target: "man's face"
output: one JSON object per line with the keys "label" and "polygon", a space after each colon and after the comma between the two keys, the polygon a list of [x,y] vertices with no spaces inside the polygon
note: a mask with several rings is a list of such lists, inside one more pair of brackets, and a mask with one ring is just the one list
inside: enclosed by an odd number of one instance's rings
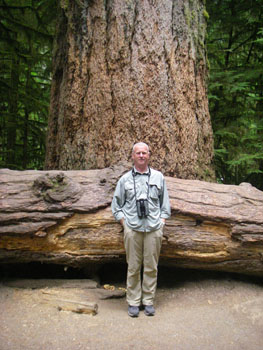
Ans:
{"label": "man's face", "polygon": [[136,145],[132,154],[132,158],[134,163],[135,168],[139,169],[138,170],[143,168],[145,171],[148,166],[150,155],[148,149],[146,145]]}

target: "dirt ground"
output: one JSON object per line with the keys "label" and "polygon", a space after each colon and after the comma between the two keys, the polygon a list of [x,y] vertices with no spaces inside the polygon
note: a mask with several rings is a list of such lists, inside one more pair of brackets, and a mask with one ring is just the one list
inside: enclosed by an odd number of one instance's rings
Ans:
{"label": "dirt ground", "polygon": [[[137,319],[128,316],[124,292],[118,287],[125,287],[124,281],[112,283],[119,292],[115,296],[113,291],[94,287],[90,282],[84,279],[78,280],[42,280],[4,279],[0,280],[0,350],[102,350],[106,349],[135,350],[157,350],[161,349],[174,350],[263,350],[263,284],[259,279],[243,278],[230,275],[198,272],[184,273],[175,270],[164,277],[159,272],[159,283],[156,299],[156,316],[147,318],[142,311]],[[73,299],[77,296],[98,305],[98,312],[95,316],[68,311],[59,310],[57,305],[44,299],[48,295],[56,295],[57,299]]]}

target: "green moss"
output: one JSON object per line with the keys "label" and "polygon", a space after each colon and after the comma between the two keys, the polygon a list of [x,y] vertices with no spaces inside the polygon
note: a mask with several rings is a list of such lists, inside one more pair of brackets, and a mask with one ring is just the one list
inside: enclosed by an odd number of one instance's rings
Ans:
{"label": "green moss", "polygon": [[191,24],[191,13],[189,9],[186,5],[185,3],[184,5],[184,13],[186,22],[188,27],[190,28]]}
{"label": "green moss", "polygon": [[195,12],[193,9],[191,16],[192,22],[195,22],[197,18],[196,10]]}
{"label": "green moss", "polygon": [[203,11],[203,14],[206,20],[209,20],[210,16],[209,18],[209,14],[206,10],[205,8]]}

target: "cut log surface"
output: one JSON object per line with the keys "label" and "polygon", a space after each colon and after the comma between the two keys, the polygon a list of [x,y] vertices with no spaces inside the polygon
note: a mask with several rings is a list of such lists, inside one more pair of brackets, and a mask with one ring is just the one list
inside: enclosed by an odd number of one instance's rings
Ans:
{"label": "cut log surface", "polygon": [[[6,169],[0,170],[0,264],[37,261],[61,264],[68,266],[83,267],[93,263],[125,261],[125,252],[123,244],[123,234],[121,225],[114,220],[110,207],[112,196],[118,179],[131,165],[122,164],[109,168],[95,170],[69,171],[14,171]],[[165,226],[160,264],[189,268],[207,269],[258,275],[263,275],[263,193],[245,182],[238,186],[217,184],[194,180],[188,180],[166,177],[172,211],[172,215]]]}

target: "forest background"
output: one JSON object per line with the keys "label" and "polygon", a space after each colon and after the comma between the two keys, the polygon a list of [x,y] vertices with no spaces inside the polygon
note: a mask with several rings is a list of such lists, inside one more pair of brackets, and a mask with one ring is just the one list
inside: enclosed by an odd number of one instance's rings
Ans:
{"label": "forest background", "polygon": [[[248,182],[263,191],[263,32],[263,0],[207,0],[205,15],[207,22],[207,36],[206,41],[209,66],[208,88],[209,106],[214,135],[214,164],[218,183],[237,184]],[[0,158],[0,167],[12,169],[43,169],[45,156],[45,146],[52,74],[52,47],[56,22],[56,0],[0,0]]]}

